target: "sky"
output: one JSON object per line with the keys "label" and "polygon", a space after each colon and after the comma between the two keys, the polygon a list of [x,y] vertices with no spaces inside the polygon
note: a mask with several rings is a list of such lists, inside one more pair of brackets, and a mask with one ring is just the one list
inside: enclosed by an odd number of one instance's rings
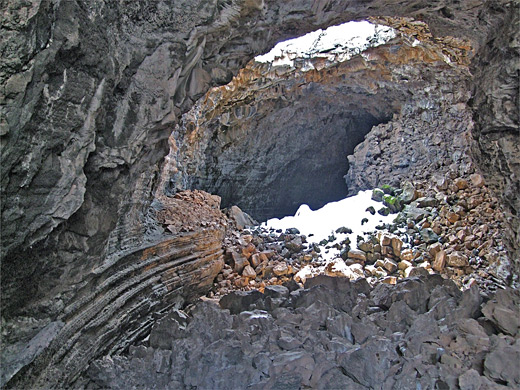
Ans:
{"label": "sky", "polygon": [[344,61],[372,46],[377,46],[385,43],[396,36],[395,30],[387,26],[375,25],[366,21],[359,22],[350,22],[335,26],[332,26],[325,30],[318,30],[307,34],[301,37],[285,41],[278,44],[268,53],[254,58],[258,62],[272,62],[274,66],[287,65],[293,65],[293,58],[327,57],[332,60]]}

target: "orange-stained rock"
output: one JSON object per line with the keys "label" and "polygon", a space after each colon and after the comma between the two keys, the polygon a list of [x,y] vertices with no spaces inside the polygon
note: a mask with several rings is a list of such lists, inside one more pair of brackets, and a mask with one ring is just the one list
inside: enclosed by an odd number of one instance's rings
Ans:
{"label": "orange-stained rock", "polygon": [[463,254],[459,252],[455,252],[447,256],[446,264],[453,267],[464,267],[469,265],[468,258]]}
{"label": "orange-stained rock", "polygon": [[433,269],[438,272],[442,272],[446,264],[446,258],[447,256],[445,250],[441,250],[435,254],[435,258],[432,265],[432,269]]}

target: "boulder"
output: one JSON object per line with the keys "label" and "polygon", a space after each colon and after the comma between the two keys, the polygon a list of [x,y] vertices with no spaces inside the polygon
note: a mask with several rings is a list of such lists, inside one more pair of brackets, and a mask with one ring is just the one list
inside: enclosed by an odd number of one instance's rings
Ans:
{"label": "boulder", "polygon": [[392,245],[394,255],[398,257],[398,259],[401,255],[401,250],[403,245],[403,241],[400,238],[396,237],[392,237],[391,242],[391,247]]}
{"label": "boulder", "polygon": [[439,240],[439,236],[430,228],[425,228],[420,231],[420,235],[422,239],[425,243],[430,244],[437,242]]}
{"label": "boulder", "polygon": [[360,276],[355,274],[352,271],[341,258],[336,258],[327,263],[325,267],[324,273],[326,276],[339,277],[345,277],[351,279],[355,279]]}
{"label": "boulder", "polygon": [[398,266],[396,262],[392,260],[388,259],[386,259],[385,258],[383,267],[390,273],[391,273],[395,272],[398,268]]}
{"label": "boulder", "polygon": [[408,204],[415,200],[417,197],[417,193],[412,183],[408,181],[405,181],[402,185],[401,187],[402,191],[401,195],[399,195],[399,199],[402,204]]}
{"label": "boulder", "polygon": [[482,309],[482,312],[486,318],[494,324],[501,331],[512,336],[520,337],[520,293],[516,290],[508,289],[506,290],[498,290],[495,296],[484,305]]}
{"label": "boulder", "polygon": [[366,260],[366,254],[362,250],[354,249],[350,249],[348,252],[347,256],[349,259],[353,259],[358,261],[361,262],[365,262]]}
{"label": "boulder", "polygon": [[242,276],[249,278],[256,278],[256,273],[254,269],[249,265],[248,265],[246,266],[245,266],[242,272]]}
{"label": "boulder", "polygon": [[472,185],[476,187],[481,187],[485,185],[484,180],[481,174],[476,173],[471,175],[470,174],[470,178]]}
{"label": "boulder", "polygon": [[433,262],[432,267],[435,271],[440,272],[444,270],[446,263],[447,253],[443,250],[441,250],[435,254],[435,258]]}
{"label": "boulder", "polygon": [[283,262],[276,264],[273,268],[273,273],[278,276],[283,276],[289,274],[289,268],[287,264]]}
{"label": "boulder", "polygon": [[457,267],[461,268],[469,265],[468,257],[465,255],[459,252],[453,252],[447,256],[446,263],[448,266]]}
{"label": "boulder", "polygon": [[220,299],[219,304],[221,308],[230,310],[231,314],[236,314],[247,310],[251,310],[251,306],[260,300],[262,300],[264,296],[260,291],[256,290],[252,290],[250,291],[234,291],[224,296]]}
{"label": "boulder", "polygon": [[241,274],[245,266],[250,265],[246,257],[241,254],[240,254],[234,250],[231,250],[231,267],[232,265],[234,271],[240,274]]}
{"label": "boulder", "polygon": [[259,225],[257,221],[256,221],[246,213],[241,210],[238,206],[234,205],[227,210],[228,215],[236,224],[237,228],[241,230],[247,227]]}
{"label": "boulder", "polygon": [[377,188],[375,189],[373,189],[371,199],[375,201],[381,202],[383,199],[384,194],[385,194],[381,189]]}
{"label": "boulder", "polygon": [[391,195],[384,195],[383,198],[383,204],[389,208],[391,212],[395,213],[401,210],[402,208],[399,198]]}
{"label": "boulder", "polygon": [[492,350],[486,357],[484,361],[484,375],[496,382],[507,384],[508,388],[520,388],[520,371],[518,368],[518,364],[520,361],[520,342],[518,339],[515,344],[510,345],[504,338],[495,337],[493,337],[493,345]]}

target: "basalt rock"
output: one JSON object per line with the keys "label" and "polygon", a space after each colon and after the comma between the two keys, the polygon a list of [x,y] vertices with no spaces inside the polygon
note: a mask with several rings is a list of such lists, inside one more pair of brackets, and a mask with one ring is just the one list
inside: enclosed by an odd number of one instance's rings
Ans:
{"label": "basalt rock", "polygon": [[[505,336],[498,328],[484,327],[485,319],[480,316],[481,300],[476,287],[461,293],[453,283],[437,275],[406,280],[394,286],[380,285],[372,290],[366,283],[351,283],[345,279],[322,276],[307,281],[304,289],[275,295],[280,303],[273,307],[266,304],[273,294],[252,293],[223,297],[220,305],[231,310],[222,310],[214,303],[200,302],[188,316],[188,323],[180,333],[177,326],[171,327],[169,337],[166,329],[161,329],[161,336],[168,338],[172,346],[166,350],[145,343],[116,358],[107,357],[94,361],[81,383],[90,388],[152,388],[156,386],[184,389],[193,386],[204,388],[298,389],[304,387],[323,389],[341,388],[356,389],[396,388],[405,389],[427,388],[433,385],[444,388],[472,388],[471,383],[481,384],[481,388],[498,389],[517,386],[519,379],[513,363],[518,357],[518,337]],[[508,289],[497,300],[504,309],[515,310],[512,300],[519,295]],[[484,307],[499,309],[495,302],[489,301]],[[487,317],[495,322],[497,317]]]}
{"label": "basalt rock", "polygon": [[[83,0],[67,1],[36,0],[29,2],[7,1],[1,12],[0,113],[2,244],[2,319],[9,364],[2,360],[3,381],[14,374],[7,387],[70,387],[92,360],[104,354],[123,350],[137,339],[168,309],[207,291],[219,266],[224,226],[216,219],[192,220],[185,227],[176,220],[160,220],[157,212],[169,207],[167,199],[190,186],[183,172],[167,168],[178,164],[165,155],[185,146],[167,141],[181,118],[211,86],[226,84],[255,55],[264,52],[280,40],[335,23],[381,15],[406,16],[427,22],[435,37],[452,36],[472,42],[468,58],[473,77],[451,65],[442,59],[439,64],[447,78],[445,96],[433,74],[421,86],[433,85],[432,92],[417,92],[424,103],[406,103],[397,108],[381,97],[375,124],[398,111],[405,129],[426,125],[431,133],[453,120],[459,136],[469,134],[457,125],[468,117],[467,102],[480,112],[471,118],[477,130],[470,135],[482,156],[478,161],[487,177],[497,178],[496,188],[511,205],[511,225],[518,223],[515,196],[517,120],[514,104],[518,96],[518,75],[515,71],[517,3],[503,0],[472,4],[417,2],[373,2],[241,0],[219,1],[120,1]],[[453,147],[453,161],[466,164],[464,137],[459,137]],[[340,369],[336,367],[323,374],[329,389]],[[156,355],[157,370],[161,371],[169,358],[167,353]],[[292,382],[297,372],[280,379],[279,386]],[[427,131],[418,131],[418,136],[430,146]],[[280,367],[293,358],[290,354],[277,360]],[[442,116],[434,125],[427,123],[429,115]],[[507,91],[504,104],[487,104],[500,101],[500,91]],[[406,169],[406,161],[395,161],[397,169]],[[418,77],[411,66],[403,75]],[[261,356],[254,363],[259,367],[266,367]],[[201,204],[186,202],[184,211]],[[424,34],[411,28],[421,42]],[[192,129],[175,139],[187,139]],[[309,362],[307,355],[292,360]],[[439,148],[451,140],[443,136]],[[466,87],[460,91],[450,95],[457,86]],[[202,197],[211,206],[215,199]],[[326,111],[330,100],[320,103]],[[21,352],[27,344],[31,352]],[[197,383],[196,373],[189,383]],[[335,82],[331,74],[328,87]],[[419,57],[414,63],[421,69]],[[450,114],[448,105],[455,104]],[[343,378],[344,384],[354,379]]]}
{"label": "basalt rock", "polygon": [[[80,280],[70,296],[62,295],[61,299],[32,309],[45,313],[60,309],[59,320],[51,323],[38,333],[38,327],[8,322],[3,325],[12,328],[13,333],[7,334],[6,341],[14,339],[17,343],[2,350],[2,384],[17,388],[60,386],[72,382],[88,365],[90,360],[101,354],[121,352],[149,331],[155,320],[173,307],[179,308],[207,291],[224,264],[222,246],[225,231],[226,219],[220,211],[218,197],[200,192],[185,192],[172,199],[164,197],[161,204],[156,204],[157,219],[170,229],[156,236],[156,242],[150,242],[121,256],[108,258],[103,263],[91,268],[89,273]],[[194,210],[198,213],[191,213],[180,231],[172,224],[185,214],[187,210]],[[44,323],[49,322],[44,313],[39,315]]]}

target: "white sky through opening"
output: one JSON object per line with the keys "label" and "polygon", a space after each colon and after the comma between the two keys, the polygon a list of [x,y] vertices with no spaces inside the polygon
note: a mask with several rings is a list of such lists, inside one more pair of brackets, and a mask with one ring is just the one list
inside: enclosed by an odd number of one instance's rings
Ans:
{"label": "white sky through opening", "polygon": [[294,59],[303,58],[323,57],[341,62],[349,59],[353,56],[360,53],[370,47],[378,46],[387,42],[396,36],[395,30],[387,26],[373,24],[367,21],[361,21],[359,22],[350,22],[335,26],[332,26],[325,30],[320,29],[300,37],[289,40],[279,43],[268,53],[255,57],[256,62],[271,63],[276,66],[287,65],[294,66]]}
{"label": "white sky through opening", "polygon": [[[255,57],[255,62],[270,63],[274,66],[295,66],[295,61],[299,61],[318,57],[337,62],[345,61],[369,48],[385,44],[397,35],[395,30],[387,26],[373,24],[367,21],[350,22],[309,33],[303,36],[279,43],[268,53]],[[289,228],[297,228],[302,234],[306,235],[308,243],[318,243],[332,234],[337,238],[334,242],[340,242],[348,236],[351,242],[351,247],[356,248],[357,235],[363,236],[364,232],[374,232],[377,225],[392,222],[396,215],[381,216],[377,213],[373,215],[365,210],[372,205],[376,211],[384,206],[380,203],[371,200],[372,191],[364,191],[355,196],[349,197],[339,201],[329,203],[317,210],[313,211],[305,204],[300,206],[295,216],[289,216],[281,219],[273,218],[262,224],[264,228],[282,229],[284,231]],[[322,253],[322,258],[331,259],[339,254],[337,250],[331,249],[326,253]],[[354,233],[334,233],[339,227],[346,227],[351,229]],[[308,70],[315,68],[308,60],[301,69]],[[361,223],[364,218],[369,219],[365,224]]]}

